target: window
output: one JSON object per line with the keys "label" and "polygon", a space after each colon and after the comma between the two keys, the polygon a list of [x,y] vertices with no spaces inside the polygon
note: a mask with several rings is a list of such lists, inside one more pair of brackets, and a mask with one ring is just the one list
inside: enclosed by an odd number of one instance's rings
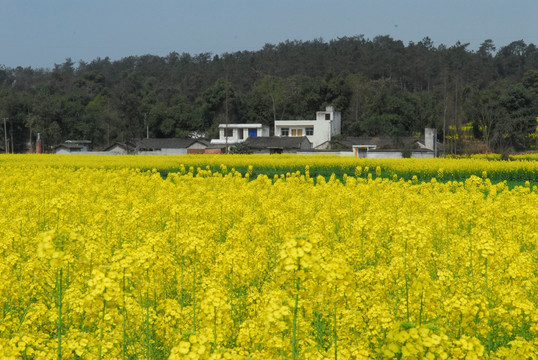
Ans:
{"label": "window", "polygon": [[310,136],[314,135],[314,128],[312,127],[308,127],[310,128],[306,128],[306,136]]}
{"label": "window", "polygon": [[250,128],[248,131],[248,136],[251,137],[256,137],[257,135],[257,129],[255,128]]}
{"label": "window", "polygon": [[294,137],[298,137],[303,136],[302,133],[303,133],[302,129],[292,129],[291,132],[291,136]]}
{"label": "window", "polygon": [[325,116],[325,120],[331,120],[330,115],[330,113],[326,113]]}
{"label": "window", "polygon": [[244,138],[244,134],[243,129],[237,129],[238,137],[238,139],[242,139]]}
{"label": "window", "polygon": [[224,136],[227,137],[233,137],[233,130],[235,129],[231,128],[225,128],[224,131]]}
{"label": "window", "polygon": [[281,128],[281,136],[289,136],[289,128]]}

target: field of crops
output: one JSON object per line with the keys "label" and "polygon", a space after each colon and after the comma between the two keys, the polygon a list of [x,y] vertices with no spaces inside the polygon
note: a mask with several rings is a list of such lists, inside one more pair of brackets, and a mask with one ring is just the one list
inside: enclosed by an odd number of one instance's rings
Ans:
{"label": "field of crops", "polygon": [[[161,157],[0,155],[0,357],[7,359],[389,359],[535,359],[538,347],[538,161],[490,161],[478,159],[371,161],[333,157],[207,156]],[[508,187],[502,179],[523,181],[521,186]],[[339,176],[321,176],[336,171]]]}
{"label": "field of crops", "polygon": [[518,161],[498,161],[498,157],[490,154],[489,158],[479,157],[460,159],[360,159],[348,157],[321,155],[298,156],[294,155],[225,155],[153,156],[132,155],[128,156],[112,156],[73,155],[67,156],[45,155],[0,155],[0,166],[15,166],[21,163],[31,166],[46,166],[56,168],[93,168],[108,169],[129,168],[138,169],[142,171],[156,169],[164,178],[169,173],[191,171],[195,176],[199,170],[217,172],[222,172],[223,168],[231,171],[232,169],[243,174],[250,172],[252,178],[262,173],[270,177],[299,171],[304,174],[307,168],[312,177],[323,176],[328,179],[333,173],[341,180],[345,174],[352,176],[357,176],[357,168],[361,169],[360,176],[366,178],[369,172],[376,176],[376,168],[379,167],[379,176],[391,179],[395,176],[409,181],[415,176],[420,181],[430,181],[433,177],[440,181],[464,181],[472,175],[483,177],[484,172],[492,182],[511,181],[538,183],[538,157],[527,156]]}

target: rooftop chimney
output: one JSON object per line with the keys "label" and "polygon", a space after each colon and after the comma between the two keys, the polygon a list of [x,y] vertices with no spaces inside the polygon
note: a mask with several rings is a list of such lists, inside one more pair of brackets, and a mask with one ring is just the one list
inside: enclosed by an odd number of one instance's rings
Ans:
{"label": "rooftop chimney", "polygon": [[437,130],[433,128],[425,128],[425,147],[433,151],[434,152],[434,156],[437,157]]}
{"label": "rooftop chimney", "polygon": [[42,141],[40,137],[40,133],[37,134],[36,145],[36,152],[37,154],[41,154],[43,150],[42,147]]}

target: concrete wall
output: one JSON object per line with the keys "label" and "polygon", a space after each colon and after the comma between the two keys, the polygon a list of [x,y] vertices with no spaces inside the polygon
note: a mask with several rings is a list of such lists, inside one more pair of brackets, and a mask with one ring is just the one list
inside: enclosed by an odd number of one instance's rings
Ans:
{"label": "concrete wall", "polygon": [[[302,132],[301,136],[306,136],[312,144],[313,148],[315,148],[331,140],[333,136],[341,133],[341,113],[334,111],[334,107],[328,106],[325,111],[320,111],[316,113],[316,120],[279,120],[275,121],[275,127],[274,136],[282,136],[282,128],[289,128],[289,136],[292,136],[292,130],[301,130]],[[306,135],[306,128],[313,128],[314,134],[312,135]],[[327,114],[329,117],[328,121],[326,118]]]}
{"label": "concrete wall", "polygon": [[260,129],[258,129],[258,137],[269,137],[270,135],[270,128],[268,126],[264,126]]}
{"label": "concrete wall", "polygon": [[187,150],[186,148],[182,148],[180,149],[163,149],[156,151],[141,151],[137,152],[137,154],[142,155],[183,155],[187,154]]}
{"label": "concrete wall", "polygon": [[205,149],[207,146],[202,143],[198,142],[193,143],[191,146],[190,145],[188,149]]}
{"label": "concrete wall", "polygon": [[431,150],[434,152],[434,156],[437,156],[437,130],[432,128],[426,128],[425,131],[425,146],[426,148]]}
{"label": "concrete wall", "polygon": [[[228,131],[232,131],[232,136],[228,136],[227,138],[228,142],[232,142],[234,143],[240,141],[238,140],[243,140],[246,138],[240,139],[239,134],[240,131],[242,134],[244,129],[240,129],[234,128],[230,126],[229,128],[228,126]],[[219,131],[219,140],[224,141],[225,143],[226,139],[225,132],[226,132],[226,128],[220,128]]]}
{"label": "concrete wall", "polygon": [[300,155],[321,155],[340,156],[346,156],[352,157],[354,156],[353,152],[347,151],[305,151],[303,152],[298,152],[295,154]]}
{"label": "concrete wall", "polygon": [[[333,106],[327,106],[325,111],[321,111],[316,113],[316,119],[319,123],[324,122],[330,122],[330,136],[341,134],[341,113],[336,111]],[[327,115],[329,115],[329,120],[327,120]]]}
{"label": "concrete wall", "polygon": [[[221,144],[226,143],[226,141],[231,144],[241,142],[245,140],[249,137],[249,129],[256,129],[258,137],[265,136],[270,136],[270,130],[268,126],[259,124],[228,124],[228,126],[221,124],[219,126],[219,139],[212,139],[210,143]],[[226,139],[225,132],[226,128],[232,131],[232,136],[228,136],[228,139]]]}
{"label": "concrete wall", "polygon": [[122,147],[117,145],[107,151],[104,153],[108,153],[112,155],[120,155],[129,153]]}
{"label": "concrete wall", "polygon": [[[384,159],[388,158],[403,158],[403,153],[400,151],[369,151],[366,154],[367,159],[368,158]],[[433,152],[415,151],[411,151],[411,158],[434,158]]]}
{"label": "concrete wall", "polygon": [[86,154],[88,153],[87,149],[86,151],[78,150],[72,150],[67,148],[61,147],[55,150],[56,155],[57,154],[82,154],[82,153]]}
{"label": "concrete wall", "polygon": [[412,152],[411,155],[412,158],[434,158],[434,153],[432,152]]}
{"label": "concrete wall", "polygon": [[398,151],[390,151],[376,152],[368,151],[366,157],[369,158],[383,159],[390,158],[403,158],[402,152]]}

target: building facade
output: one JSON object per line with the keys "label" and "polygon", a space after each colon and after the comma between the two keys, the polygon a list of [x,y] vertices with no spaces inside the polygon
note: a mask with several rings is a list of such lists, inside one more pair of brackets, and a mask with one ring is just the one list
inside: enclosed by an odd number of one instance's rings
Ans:
{"label": "building facade", "polygon": [[333,106],[327,106],[325,111],[317,111],[315,120],[279,120],[275,121],[274,134],[275,136],[286,137],[299,137],[306,136],[312,144],[313,148],[318,149],[325,149],[329,147],[329,143],[334,135],[339,135],[341,132],[341,113],[336,111]]}
{"label": "building facade", "polygon": [[245,141],[248,137],[266,137],[270,136],[270,129],[268,126],[261,124],[219,124],[219,139],[212,139],[210,144],[215,144],[222,145],[229,144],[227,145],[238,143]]}
{"label": "building facade", "polygon": [[205,141],[200,139],[180,138],[144,138],[135,141],[134,153],[141,155],[184,155],[190,153],[203,153],[208,146],[208,145]]}

